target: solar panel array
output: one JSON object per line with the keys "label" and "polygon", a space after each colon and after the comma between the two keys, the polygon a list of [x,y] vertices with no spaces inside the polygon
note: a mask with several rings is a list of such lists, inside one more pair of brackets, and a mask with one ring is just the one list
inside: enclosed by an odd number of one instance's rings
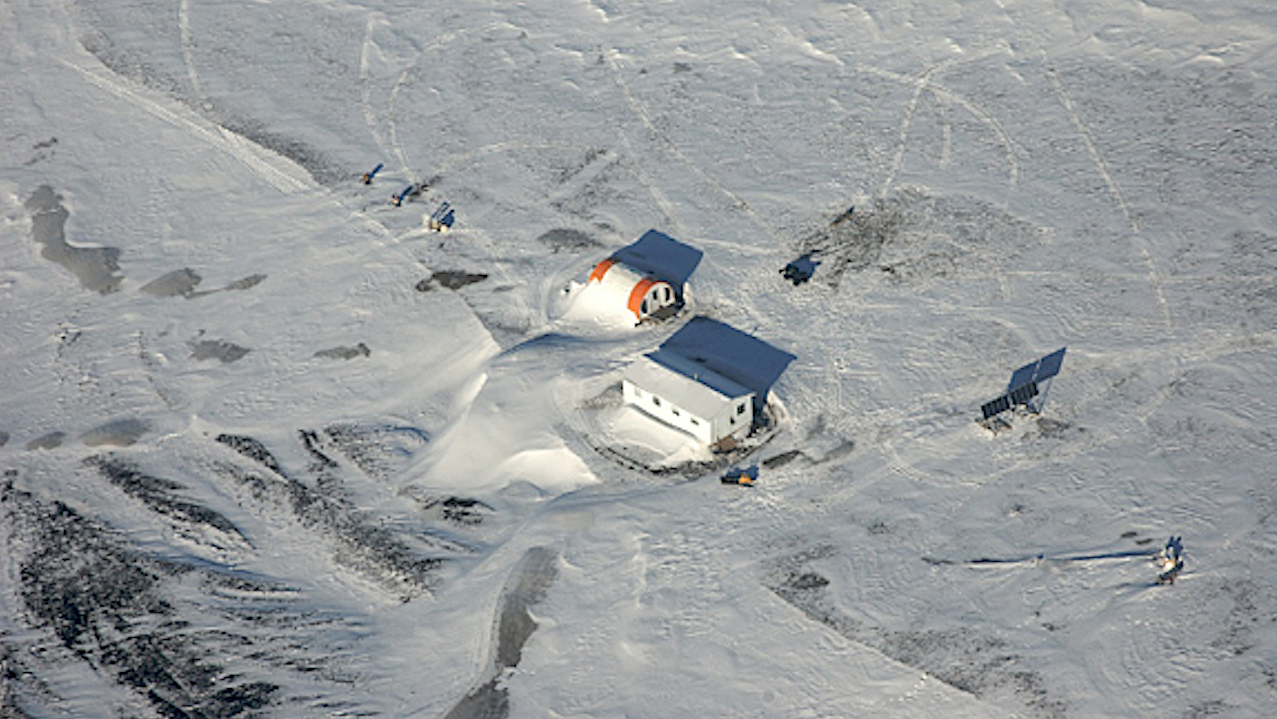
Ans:
{"label": "solar panel array", "polygon": [[1006,394],[996,399],[983,405],[982,408],[983,419],[987,420],[1011,408],[1010,400]]}
{"label": "solar panel array", "polygon": [[1013,373],[1007,388],[1007,393],[1011,393],[1016,389],[1031,383],[1040,383],[1057,375],[1061,368],[1066,348],[1061,349],[1018,369]]}
{"label": "solar panel array", "polygon": [[982,406],[983,419],[987,420],[1015,406],[1027,405],[1032,398],[1040,394],[1039,384],[1048,380],[1057,375],[1061,368],[1066,348],[1062,348],[1014,371],[1008,384],[1006,393]]}

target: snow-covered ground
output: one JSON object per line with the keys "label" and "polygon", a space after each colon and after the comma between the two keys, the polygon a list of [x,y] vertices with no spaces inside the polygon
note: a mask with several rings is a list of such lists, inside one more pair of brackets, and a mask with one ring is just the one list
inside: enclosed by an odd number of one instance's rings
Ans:
{"label": "snow-covered ground", "polygon": [[[1277,7],[1267,0],[894,0],[890,1],[425,3],[390,0],[0,0],[0,714],[35,717],[411,716],[416,717],[1272,717],[1277,702]],[[723,486],[714,472],[647,473],[609,451],[617,432],[676,447],[668,433],[615,406],[621,368],[665,340],[691,316],[711,316],[797,356],[774,389],[783,421],[775,438],[738,464],[759,466],[758,487]],[[593,264],[652,227],[704,251],[683,316],[630,328],[580,290]],[[1020,414],[997,435],[976,422],[1015,368],[1063,346],[1069,351],[1040,416]],[[1188,563],[1176,584],[1158,586],[1150,554],[1182,535]],[[446,200],[458,213],[454,232],[429,233],[421,220]],[[794,286],[779,271],[808,252],[819,264],[811,281]],[[427,187],[398,208],[387,200],[413,182]],[[371,186],[359,176],[384,162]]]}

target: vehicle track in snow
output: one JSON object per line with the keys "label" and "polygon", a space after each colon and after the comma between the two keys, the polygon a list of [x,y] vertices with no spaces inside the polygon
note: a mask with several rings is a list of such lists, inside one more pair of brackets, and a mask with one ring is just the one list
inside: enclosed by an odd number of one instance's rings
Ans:
{"label": "vehicle track in snow", "polygon": [[238,134],[219,125],[211,125],[208,121],[177,103],[150,97],[147,89],[129,87],[128,82],[103,66],[91,67],[71,60],[62,60],[63,65],[79,74],[87,83],[135,105],[149,114],[203,142],[221,150],[240,162],[256,176],[282,194],[293,195],[313,189],[313,184],[298,173],[294,164],[250,142]]}

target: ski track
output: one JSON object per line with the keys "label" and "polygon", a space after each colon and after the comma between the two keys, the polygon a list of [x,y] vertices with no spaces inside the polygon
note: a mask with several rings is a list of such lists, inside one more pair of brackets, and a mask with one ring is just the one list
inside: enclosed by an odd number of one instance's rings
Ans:
{"label": "ski track", "polygon": [[[633,93],[624,78],[618,58],[620,53],[612,47],[605,52],[605,57],[613,73],[616,84],[630,110],[641,122],[650,135],[654,139],[681,163],[710,185],[729,199],[734,207],[744,212],[756,226],[775,241],[780,242],[770,224],[746,201],[688,157],[674,141],[657,128],[646,109]],[[672,204],[666,199],[662,206],[672,218],[676,218]],[[636,163],[644,154],[634,155]],[[627,143],[633,153],[633,147]],[[680,227],[681,233],[686,231]]]}
{"label": "ski track", "polygon": [[[377,27],[389,26],[388,21],[379,13],[372,12],[366,21],[364,39],[360,50],[359,78],[361,97],[361,109],[370,134],[382,152],[388,155],[395,154],[402,159],[402,152],[396,153],[388,147],[373,109],[371,100],[372,86],[370,75],[370,53],[378,48],[372,36]],[[184,4],[190,0],[183,0]]]}
{"label": "ski track", "polygon": [[[910,131],[921,97],[928,88],[930,77],[938,71],[956,62],[956,60],[950,60],[943,63],[933,65],[922,72],[914,84],[914,91],[906,107],[905,112],[898,131],[898,143],[892,164],[878,193],[879,197],[886,197],[895,181],[896,177],[903,168],[905,154],[907,149]],[[948,145],[948,134],[946,133],[944,139],[946,153]]]}
{"label": "ski track", "polygon": [[[400,91],[412,73],[418,71],[426,56],[455,42],[475,34],[482,33],[505,27],[510,27],[509,23],[501,22],[491,22],[482,26],[444,33],[423,47],[412,61],[399,74],[389,94],[386,111],[389,141],[395,156],[400,161],[400,171],[410,178],[417,177],[398,138],[398,124],[396,120],[396,105]],[[434,173],[424,173],[425,177]]]}
{"label": "ski track", "polygon": [[197,101],[203,103],[207,101],[195,65],[193,54],[193,43],[191,31],[190,12],[190,0],[179,0],[178,17],[179,35],[184,64]]}
{"label": "ski track", "polygon": [[1130,208],[1119,185],[1113,177],[1106,163],[1095,144],[1092,134],[1085,123],[1054,68],[1048,64],[1045,70],[1056,95],[1087,149],[1089,157],[1104,180],[1112,198],[1124,217],[1131,231],[1132,242],[1137,247],[1148,270],[1147,278],[1156,295],[1166,328],[1173,331],[1175,326],[1163,286],[1163,280],[1152,255],[1147,241],[1142,235],[1140,225]]}

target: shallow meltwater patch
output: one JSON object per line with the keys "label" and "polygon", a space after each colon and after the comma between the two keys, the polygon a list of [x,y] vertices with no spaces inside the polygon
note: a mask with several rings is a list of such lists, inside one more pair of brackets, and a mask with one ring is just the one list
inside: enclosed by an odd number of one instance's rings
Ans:
{"label": "shallow meltwater patch", "polygon": [[250,275],[230,283],[224,288],[227,290],[246,290],[256,286],[266,279],[267,275],[261,273]]}
{"label": "shallow meltwater patch", "polygon": [[74,274],[85,288],[103,294],[107,294],[118,290],[123,278],[119,271],[118,259],[121,252],[116,247],[80,247],[70,245],[66,240],[65,225],[70,214],[62,204],[62,198],[49,185],[41,185],[23,204],[32,214],[32,238],[43,247],[41,256],[60,265]]}
{"label": "shallow meltwater patch", "polygon": [[150,426],[146,421],[133,418],[128,418],[109,422],[85,432],[80,436],[80,440],[87,446],[129,446],[135,443],[145,434],[150,431]]}
{"label": "shallow meltwater patch", "polygon": [[142,286],[139,290],[145,293],[163,297],[183,296],[189,298],[193,296],[195,287],[202,281],[202,277],[189,268],[182,268],[168,273]]}
{"label": "shallow meltwater patch", "polygon": [[241,359],[249,353],[250,349],[222,340],[202,339],[198,338],[187,343],[192,349],[191,357],[198,361],[213,359],[219,360],[223,363],[232,363]]}
{"label": "shallow meltwater patch", "polygon": [[521,659],[523,647],[537,626],[528,609],[543,600],[549,588],[557,578],[557,553],[550,548],[539,546],[528,550],[518,564],[507,583],[498,619],[496,662],[499,669],[515,668]]}
{"label": "shallow meltwater patch", "polygon": [[487,279],[489,275],[482,273],[471,273],[463,271],[435,271],[432,276],[417,283],[416,289],[421,292],[430,291],[437,284],[451,290],[457,290],[463,287],[480,282]]}
{"label": "shallow meltwater patch", "polygon": [[356,346],[340,346],[315,352],[313,356],[316,358],[331,359],[350,360],[360,357],[369,357],[371,353],[370,348],[363,342],[359,342]]}
{"label": "shallow meltwater patch", "polygon": [[556,253],[563,251],[568,252],[578,252],[602,246],[600,242],[587,233],[578,230],[567,228],[554,228],[538,236],[537,241],[549,247]]}
{"label": "shallow meltwater patch", "polygon": [[54,449],[62,445],[66,436],[64,432],[56,431],[31,440],[24,447],[29,451]]}

